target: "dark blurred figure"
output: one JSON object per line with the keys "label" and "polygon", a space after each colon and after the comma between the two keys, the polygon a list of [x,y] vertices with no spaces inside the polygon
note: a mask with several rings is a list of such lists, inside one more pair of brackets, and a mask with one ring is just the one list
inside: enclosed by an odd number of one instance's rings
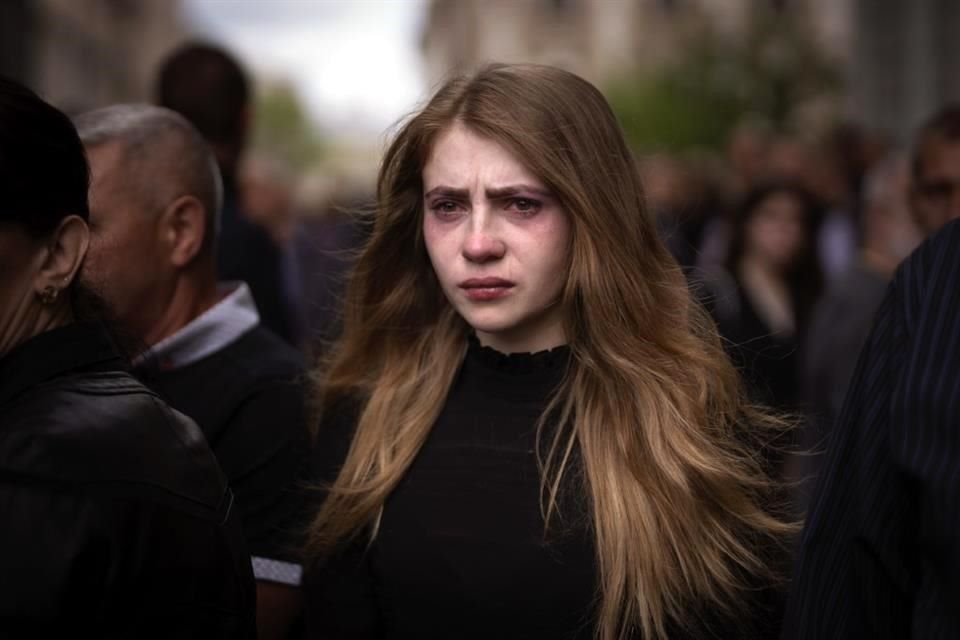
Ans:
{"label": "dark blurred figure", "polygon": [[328,347],[339,335],[342,329],[342,305],[348,275],[358,251],[367,237],[368,226],[364,224],[360,215],[375,200],[371,192],[359,185],[348,185],[338,187],[332,197],[320,194],[301,196],[301,209],[291,247],[298,287],[303,303],[300,307],[305,349],[314,359],[323,357]]}
{"label": "dark blurred figure", "polygon": [[211,451],[194,423],[165,405],[127,373],[118,349],[96,318],[94,297],[76,283],[88,246],[88,167],[79,137],[67,118],[22,87],[0,78],[0,346],[0,600],[0,638],[76,637],[91,638],[254,638],[254,582],[231,493]]}
{"label": "dark blurred figure", "polygon": [[864,638],[960,638],[960,380],[960,221],[953,221],[930,239],[899,268],[875,319],[872,331],[861,355],[838,423],[835,427],[802,539],[783,635],[785,639]]}
{"label": "dark blurred figure", "polygon": [[755,399],[776,408],[795,409],[799,401],[799,349],[804,339],[812,308],[821,287],[820,272],[813,243],[816,234],[819,211],[817,203],[803,188],[791,183],[773,183],[752,189],[738,208],[731,231],[731,244],[724,268],[703,271],[695,278],[705,302],[717,321],[721,335],[728,341],[732,358],[742,371]]}
{"label": "dark blurred figure", "polygon": [[849,197],[848,204],[859,229],[863,210],[867,177],[874,167],[886,159],[891,152],[888,142],[884,136],[878,132],[870,130],[856,123],[847,121],[838,123],[828,131],[823,141],[824,152],[832,158],[832,163]]}
{"label": "dark blurred figure", "polygon": [[241,165],[239,184],[240,196],[247,218],[267,231],[281,252],[281,268],[283,299],[291,337],[296,347],[302,347],[306,336],[306,328],[303,322],[303,307],[306,302],[298,278],[296,259],[294,252],[294,239],[298,225],[295,203],[294,177],[289,167],[277,157],[263,152],[248,153]]}
{"label": "dark blurred figure", "polygon": [[[904,157],[894,157],[880,164],[868,177],[865,183],[862,222],[864,242],[857,260],[828,290],[816,307],[807,343],[805,370],[805,387],[813,422],[807,436],[807,450],[817,451],[821,447],[823,438],[837,419],[860,351],[868,335],[874,314],[882,299],[889,281],[898,265],[918,245],[922,238],[911,218],[908,203],[909,179],[909,163]],[[810,475],[816,475],[816,464],[809,469]]]}
{"label": "dark blurred figure", "polygon": [[699,249],[703,243],[705,231],[712,218],[717,212],[716,199],[705,174],[704,168],[693,163],[664,155],[654,155],[643,159],[640,163],[640,171],[645,187],[644,193],[648,207],[656,219],[658,231],[673,256],[684,269],[689,269],[697,265],[699,258]]}
{"label": "dark blurred figure", "polygon": [[222,49],[203,44],[187,44],[176,51],[161,65],[156,86],[156,103],[183,114],[199,131],[213,148],[222,175],[224,191],[221,231],[217,253],[219,276],[226,280],[241,280],[249,285],[264,325],[291,344],[295,344],[286,296],[281,248],[274,242],[268,230],[253,221],[246,215],[239,194],[239,164],[245,148],[252,118],[251,92],[246,75],[236,60]]}
{"label": "dark blurred figure", "polygon": [[298,353],[263,326],[247,285],[237,282],[218,284],[214,251],[221,193],[218,168],[205,141],[183,117],[168,109],[147,105],[116,105],[81,115],[76,121],[92,167],[91,203],[92,241],[85,276],[104,297],[121,324],[151,349],[137,361],[136,373],[174,407],[194,419],[201,428],[234,490],[257,581],[257,622],[261,638],[282,637],[299,607],[300,569],[297,532],[306,507],[299,483],[307,476],[309,449],[302,384],[303,364]]}
{"label": "dark blurred figure", "polygon": [[729,138],[726,149],[726,158],[732,171],[731,182],[731,195],[738,199],[743,198],[751,188],[765,179],[768,168],[768,162],[772,140],[771,132],[767,128],[755,123],[745,122],[734,129]]}
{"label": "dark blurred figure", "polygon": [[913,155],[912,177],[910,191],[910,203],[917,223],[926,234],[933,232],[949,221],[960,217],[960,105],[953,104],[942,109],[923,125],[916,138]]}
{"label": "dark blurred figure", "polygon": [[731,134],[727,144],[725,156],[727,175],[720,181],[701,233],[696,265],[700,269],[714,269],[723,265],[729,250],[731,229],[735,212],[730,204],[741,201],[754,186],[763,182],[768,170],[768,162],[772,141],[771,133],[767,128],[757,123],[745,122],[737,127]]}
{"label": "dark blurred figure", "polygon": [[821,219],[813,245],[824,279],[831,281],[849,268],[856,256],[859,239],[856,217],[858,195],[843,163],[834,146],[820,141],[805,140],[784,134],[771,144],[766,172],[768,179],[797,183],[817,199],[821,207]]}
{"label": "dark blurred figure", "polygon": [[246,155],[241,165],[239,185],[242,200],[248,218],[259,225],[269,233],[275,244],[283,249],[289,248],[296,224],[294,205],[294,182],[291,170],[277,157],[261,152],[254,152]]}

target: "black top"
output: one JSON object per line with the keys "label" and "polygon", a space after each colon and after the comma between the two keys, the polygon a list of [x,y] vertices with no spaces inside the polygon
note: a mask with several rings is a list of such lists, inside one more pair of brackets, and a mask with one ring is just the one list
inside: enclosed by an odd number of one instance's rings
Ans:
{"label": "black top", "polygon": [[803,538],[784,633],[786,638],[960,638],[960,315],[960,222],[953,222],[927,241],[898,271],[877,314],[872,332],[860,357],[841,416],[835,428]]}
{"label": "black top", "polygon": [[0,638],[45,637],[51,634],[103,638],[244,638],[253,636],[253,579],[229,488],[196,424],[174,411],[124,371],[111,342],[94,326],[75,325],[47,332],[23,343],[0,359],[0,540]]}
{"label": "black top", "polygon": [[[560,519],[553,519],[546,533],[540,507],[540,478],[535,451],[537,421],[565,373],[571,352],[565,347],[535,354],[504,355],[471,341],[465,360],[440,415],[417,458],[386,503],[378,537],[369,545],[366,537],[324,562],[309,579],[307,612],[310,637],[332,639],[467,638],[593,639],[594,635],[598,577],[588,504],[576,454],[563,491]],[[345,456],[355,418],[344,411],[322,425],[317,448],[325,482],[333,479]],[[690,611],[691,626],[710,626],[715,632],[692,637],[754,638],[756,620],[738,620],[743,629],[724,634],[718,620]],[[548,423],[544,443],[549,446],[552,427]]]}
{"label": "black top", "polygon": [[[567,500],[562,516],[545,536],[540,509],[540,481],[535,452],[535,425],[551,393],[561,381],[570,355],[567,347],[534,354],[503,355],[472,342],[451,394],[420,453],[385,505],[380,533],[366,553],[362,542],[330,562],[314,579],[307,608],[311,638],[591,638],[596,576],[592,539],[587,534],[583,509]],[[352,427],[350,418],[324,424],[317,447],[324,459],[324,476],[332,479],[343,458]]]}
{"label": "black top", "polygon": [[[162,369],[146,365],[136,371],[142,380],[175,408],[194,419],[208,440],[236,496],[250,553],[255,557],[299,563],[299,535],[305,516],[305,498],[302,490],[309,461],[309,438],[306,426],[303,380],[304,368],[299,354],[263,327],[258,325],[222,349],[194,363],[175,369]],[[277,576],[276,581],[288,583],[287,576]],[[275,579],[257,572],[258,579]]]}
{"label": "black top", "polygon": [[736,295],[739,301],[739,312],[732,316],[717,313],[718,330],[726,342],[727,351],[734,363],[741,372],[754,400],[769,406],[790,410],[795,409],[799,401],[800,364],[799,359],[800,340],[798,335],[775,332],[760,315],[748,291],[736,277]]}

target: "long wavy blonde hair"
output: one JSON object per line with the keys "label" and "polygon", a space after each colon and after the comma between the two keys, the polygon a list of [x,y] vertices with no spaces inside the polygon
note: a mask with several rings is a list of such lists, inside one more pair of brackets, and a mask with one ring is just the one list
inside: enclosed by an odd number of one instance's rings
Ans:
{"label": "long wavy blonde hair", "polygon": [[556,510],[561,485],[577,447],[590,506],[599,572],[598,639],[614,640],[640,632],[647,638],[661,637],[703,605],[733,614],[750,577],[770,573],[761,548],[780,543],[792,529],[771,512],[767,501],[773,493],[750,434],[776,431],[781,422],[749,406],[713,325],[690,296],[682,273],[659,239],[645,208],[637,167],[610,107],[596,87],[570,73],[543,65],[492,65],[469,77],[452,78],[397,133],[385,155],[379,175],[377,208],[371,236],[352,274],[345,302],[343,334],[320,373],[321,411],[346,397],[362,399],[362,407],[347,457],[311,527],[308,550],[322,557],[358,535],[376,536],[382,507],[417,455],[442,407],[465,353],[469,328],[444,297],[428,259],[422,234],[423,199],[421,172],[438,134],[456,122],[506,147],[546,184],[568,214],[572,230],[568,273],[561,300],[572,358],[567,375],[540,419],[560,426],[541,448],[542,506],[547,523]]}

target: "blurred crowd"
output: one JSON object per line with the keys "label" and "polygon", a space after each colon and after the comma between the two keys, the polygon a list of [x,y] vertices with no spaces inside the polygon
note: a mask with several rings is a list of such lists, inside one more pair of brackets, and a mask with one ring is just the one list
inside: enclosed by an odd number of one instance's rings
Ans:
{"label": "blurred crowd", "polygon": [[[654,216],[663,239],[717,325],[757,402],[797,415],[803,427],[794,446],[805,454],[785,462],[788,478],[809,478],[815,473],[817,456],[830,424],[837,419],[860,350],[887,285],[897,266],[933,231],[960,214],[960,198],[953,192],[960,172],[960,106],[947,106],[915,126],[916,138],[901,146],[850,121],[820,132],[787,133],[749,120],[731,132],[724,153],[647,153],[637,148],[649,215]],[[301,180],[268,159],[253,154],[244,164],[239,178],[245,215],[272,238],[282,258],[288,318],[279,332],[314,357],[337,332],[337,306],[352,252],[363,243],[364,214],[375,198],[367,183],[353,179],[316,185],[316,178]]]}
{"label": "blurred crowd", "polygon": [[[929,235],[960,212],[960,105],[947,105],[914,126],[915,137],[901,145],[850,120],[820,131],[783,131],[748,118],[731,132],[723,152],[651,153],[636,148],[648,211],[700,301],[708,308],[755,401],[794,416],[800,427],[776,463],[781,474],[801,487],[794,500],[800,513],[807,504],[807,495],[818,470],[826,436],[838,416],[859,354],[887,286],[898,265]],[[366,217],[375,199],[372,176],[319,179],[315,176],[298,176],[274,156],[252,151],[239,166],[237,183],[241,216],[271,240],[280,265],[223,241],[221,262],[232,253],[244,256],[245,269],[264,273],[274,269],[283,300],[258,302],[258,306],[277,304],[275,331],[312,358],[320,357],[339,329],[339,306],[352,256],[364,242]]]}
{"label": "blurred crowd", "polygon": [[[775,474],[798,487],[791,500],[798,515],[805,511],[831,427],[839,417],[849,382],[878,307],[898,265],[930,234],[960,214],[960,106],[947,106],[916,126],[916,138],[901,146],[850,121],[823,131],[786,132],[749,120],[731,132],[724,153],[650,154],[636,148],[649,214],[696,294],[713,316],[729,353],[755,402],[795,417],[798,428],[771,461]],[[249,93],[215,89],[226,77],[240,83],[242,70],[224,55],[219,75],[202,76],[200,60],[224,54],[199,47],[179,75],[185,103],[160,95],[161,102],[183,113],[213,142],[225,181],[225,203],[218,255],[219,278],[249,283],[262,323],[315,363],[340,331],[340,305],[351,261],[366,237],[367,215],[374,203],[373,176],[319,178],[298,175],[278,158],[259,151],[245,153],[246,130],[240,127],[224,140],[206,123],[238,118],[250,108]]]}
{"label": "blurred crowd", "polygon": [[[374,201],[371,178],[300,176],[275,155],[248,148],[253,92],[247,74],[228,52],[198,43],[174,52],[158,73],[155,105],[120,105],[82,115],[74,120],[92,166],[91,229],[101,228],[99,241],[92,241],[86,265],[95,296],[105,301],[133,344],[150,350],[132,361],[139,378],[176,409],[196,421],[213,450],[239,505],[239,524],[252,558],[261,638],[285,637],[298,627],[301,572],[293,531],[303,527],[312,509],[300,490],[309,479],[309,406],[302,403],[308,371],[341,329],[340,305],[352,258],[368,233],[366,213]],[[888,284],[900,263],[930,234],[960,214],[960,107],[947,106],[917,125],[915,138],[902,148],[851,121],[824,132],[782,132],[748,121],[732,132],[723,155],[638,153],[648,212],[697,296],[709,311],[754,401],[795,416],[800,427],[771,463],[779,476],[798,482],[796,509],[805,509],[807,481],[816,476],[823,442],[838,418],[854,368]],[[158,228],[129,221],[128,211],[160,209]],[[222,184],[210,176],[211,161],[219,168]]]}
{"label": "blurred crowd", "polygon": [[930,234],[960,214],[960,199],[955,191],[960,173],[960,107],[947,106],[916,126],[916,138],[902,148],[850,122],[818,135],[803,136],[777,132],[747,124],[732,132],[723,158],[651,156],[641,160],[649,206],[671,251],[710,310],[734,360],[757,401],[801,417],[799,449],[802,453],[785,472],[796,480],[812,478],[828,428],[837,420],[857,359],[890,279],[898,265]]}

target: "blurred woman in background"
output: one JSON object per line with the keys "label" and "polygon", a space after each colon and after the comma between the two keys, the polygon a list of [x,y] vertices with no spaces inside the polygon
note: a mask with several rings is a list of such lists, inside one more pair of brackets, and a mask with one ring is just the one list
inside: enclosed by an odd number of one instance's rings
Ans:
{"label": "blurred woman in background", "polygon": [[813,307],[820,293],[822,278],[817,256],[815,239],[820,213],[817,203],[804,189],[792,183],[780,182],[758,186],[748,192],[736,213],[731,233],[731,244],[724,268],[708,271],[699,279],[706,304],[711,310],[735,363],[742,370],[754,400],[782,409],[795,410],[800,398],[800,351]]}
{"label": "blurred woman in background", "polygon": [[551,67],[495,65],[446,83],[396,135],[382,163],[373,231],[353,274],[346,301],[344,333],[320,374],[322,419],[317,447],[326,496],[312,527],[310,549],[316,561],[308,581],[308,628],[317,638],[646,638],[774,636],[778,625],[769,587],[776,581],[772,558],[791,529],[772,511],[771,489],[750,443],[782,427],[778,421],[749,404],[711,323],[693,302],[680,269],[663,246],[645,209],[637,168],[610,107],[597,89],[575,75]]}

